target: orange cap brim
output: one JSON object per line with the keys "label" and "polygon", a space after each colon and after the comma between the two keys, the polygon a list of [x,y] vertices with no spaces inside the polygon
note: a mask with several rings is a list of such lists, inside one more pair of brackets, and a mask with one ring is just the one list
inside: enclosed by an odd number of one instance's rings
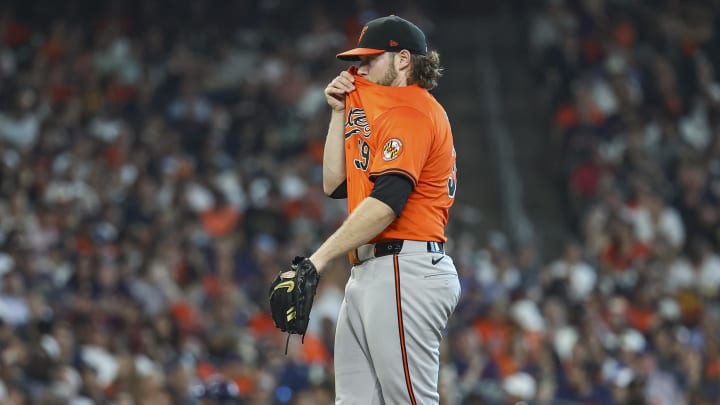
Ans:
{"label": "orange cap brim", "polygon": [[338,59],[350,61],[358,61],[360,56],[371,55],[376,55],[381,54],[387,52],[381,49],[365,48],[356,48],[337,54],[336,56]]}

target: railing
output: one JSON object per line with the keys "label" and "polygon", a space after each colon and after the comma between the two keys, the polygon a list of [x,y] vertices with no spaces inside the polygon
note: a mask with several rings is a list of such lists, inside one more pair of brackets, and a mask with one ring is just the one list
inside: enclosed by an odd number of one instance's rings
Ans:
{"label": "railing", "polygon": [[[509,131],[504,120],[502,102],[503,96],[499,85],[500,79],[492,53],[493,46],[491,38],[496,38],[495,34],[481,38],[483,42],[480,47],[483,51],[478,53],[475,61],[480,76],[478,92],[482,97],[487,115],[487,133],[495,147],[495,152],[498,164],[498,174],[501,178],[500,185],[504,219],[513,241],[521,243],[530,242],[534,239],[534,232],[533,227],[523,207],[522,184],[515,164],[514,149]],[[498,30],[494,27],[490,29]]]}

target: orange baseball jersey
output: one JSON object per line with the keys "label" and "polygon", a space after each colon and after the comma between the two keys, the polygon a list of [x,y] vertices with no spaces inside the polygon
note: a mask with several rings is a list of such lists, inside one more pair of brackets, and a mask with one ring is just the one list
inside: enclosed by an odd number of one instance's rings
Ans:
{"label": "orange baseball jersey", "polygon": [[445,229],[448,219],[448,210],[453,204],[457,184],[456,171],[456,156],[449,120],[443,108],[427,90],[416,85],[393,87],[374,84],[356,74],[356,67],[351,67],[349,71],[354,75],[356,90],[347,95],[346,102],[346,119],[344,125],[348,207],[350,214],[373,190],[373,179],[381,174],[394,173],[404,175],[413,182],[414,187],[400,216],[370,242],[392,239],[446,241]]}

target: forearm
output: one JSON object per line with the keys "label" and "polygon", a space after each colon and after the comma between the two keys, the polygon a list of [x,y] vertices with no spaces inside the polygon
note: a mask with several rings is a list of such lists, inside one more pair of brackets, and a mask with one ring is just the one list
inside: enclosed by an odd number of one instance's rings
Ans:
{"label": "forearm", "polygon": [[393,209],[383,202],[372,197],[366,197],[345,221],[320,247],[310,258],[312,262],[321,273],[329,261],[350,251],[367,242],[384,230],[397,217]]}
{"label": "forearm", "polygon": [[346,179],[344,133],[344,110],[338,111],[333,109],[325,143],[323,159],[323,189],[326,195],[330,195]]}

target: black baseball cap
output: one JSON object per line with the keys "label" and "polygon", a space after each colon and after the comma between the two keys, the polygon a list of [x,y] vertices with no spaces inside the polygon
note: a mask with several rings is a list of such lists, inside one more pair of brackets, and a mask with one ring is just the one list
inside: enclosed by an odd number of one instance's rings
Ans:
{"label": "black baseball cap", "polygon": [[353,49],[337,54],[337,58],[342,60],[355,61],[359,60],[359,56],[381,54],[385,52],[398,52],[406,48],[411,54],[427,55],[427,45],[424,33],[413,23],[400,17],[393,15],[370,20],[363,28],[360,34],[357,47]]}

